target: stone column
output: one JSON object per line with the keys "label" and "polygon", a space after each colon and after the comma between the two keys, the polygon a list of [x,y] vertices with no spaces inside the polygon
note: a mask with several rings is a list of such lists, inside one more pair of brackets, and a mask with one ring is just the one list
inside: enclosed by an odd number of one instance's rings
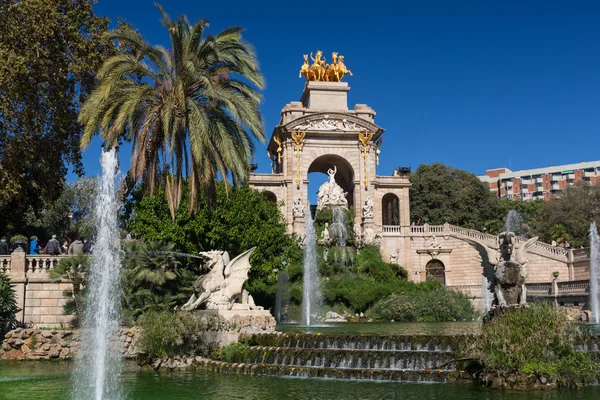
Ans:
{"label": "stone column", "polygon": [[16,316],[17,320],[24,324],[25,320],[26,288],[27,283],[26,272],[26,253],[23,251],[16,251],[11,254],[11,275],[10,273],[11,284],[16,294],[18,308],[21,310]]}

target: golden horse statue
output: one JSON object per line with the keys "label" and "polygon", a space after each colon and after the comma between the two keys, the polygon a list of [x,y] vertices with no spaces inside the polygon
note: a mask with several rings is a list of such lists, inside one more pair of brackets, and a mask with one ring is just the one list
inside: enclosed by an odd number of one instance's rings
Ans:
{"label": "golden horse statue", "polygon": [[336,52],[332,52],[332,64],[327,64],[325,69],[324,80],[327,81],[333,81],[336,79],[335,76],[335,72],[337,61],[338,53]]}
{"label": "golden horse statue", "polygon": [[304,59],[304,62],[302,66],[299,75],[300,78],[303,74],[305,77],[307,82],[308,81],[313,80],[313,74],[309,64],[308,57],[308,55],[303,55]]}
{"label": "golden horse statue", "polygon": [[310,57],[313,62],[311,69],[313,73],[313,80],[320,81],[324,81],[324,75],[325,71],[324,67],[325,63],[325,58],[322,57],[322,51],[318,50],[314,59],[312,56],[312,52],[310,53]]}
{"label": "golden horse statue", "polygon": [[352,72],[345,67],[344,60],[344,56],[338,56],[337,52],[332,53],[332,64],[326,64],[321,50],[318,50],[315,57],[313,59],[313,52],[310,53],[310,58],[313,62],[311,66],[307,55],[303,55],[304,59],[304,62],[300,70],[299,77],[305,76],[306,81],[319,81],[340,82],[346,74],[353,76]]}

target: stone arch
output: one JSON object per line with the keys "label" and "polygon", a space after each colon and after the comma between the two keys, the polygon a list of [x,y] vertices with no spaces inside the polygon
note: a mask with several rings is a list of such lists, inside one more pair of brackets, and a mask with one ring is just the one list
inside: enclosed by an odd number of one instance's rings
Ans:
{"label": "stone arch", "polygon": [[335,178],[337,183],[344,191],[348,193],[346,197],[347,198],[349,207],[354,205],[354,168],[347,159],[339,155],[333,154],[325,154],[319,156],[312,160],[307,171],[307,175],[314,172],[318,172],[326,174],[330,168],[337,167],[337,171]]}
{"label": "stone arch", "polygon": [[395,226],[400,226],[400,204],[399,199],[394,193],[388,193],[383,196],[381,203],[382,203],[381,209],[382,215],[382,226],[388,226],[390,225]]}
{"label": "stone arch", "polygon": [[426,264],[426,278],[432,278],[438,281],[444,285],[446,284],[445,279],[445,267],[442,261],[435,258],[431,260]]}
{"label": "stone arch", "polygon": [[272,202],[277,203],[277,197],[273,192],[265,190],[262,193],[265,199]]}

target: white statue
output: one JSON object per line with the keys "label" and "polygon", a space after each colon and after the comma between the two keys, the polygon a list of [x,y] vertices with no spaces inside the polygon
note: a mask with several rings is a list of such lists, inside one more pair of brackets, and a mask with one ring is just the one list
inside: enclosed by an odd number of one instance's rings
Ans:
{"label": "white statue", "polygon": [[330,168],[327,173],[329,177],[327,182],[321,185],[319,189],[317,203],[317,210],[321,210],[324,206],[329,205],[346,207],[347,209],[348,202],[346,198],[347,194],[335,181],[335,175],[337,171],[337,167],[334,166],[331,170]]}
{"label": "white statue", "polygon": [[229,261],[229,254],[225,251],[218,251],[200,252],[200,256],[207,259],[207,264],[209,272],[197,278],[193,286],[194,292],[186,304],[181,307],[182,310],[194,310],[202,307],[206,309],[231,310],[235,303],[246,305],[248,309],[262,309],[262,307],[255,306],[253,301],[247,292],[243,292],[243,284],[248,278],[248,272],[251,267],[249,260],[256,247],[254,247],[237,256],[233,260]]}
{"label": "white statue", "polygon": [[390,254],[389,263],[398,265],[399,263],[399,253],[398,249],[394,249],[394,251]]}
{"label": "white statue", "polygon": [[298,195],[297,197],[294,198],[294,202],[292,211],[294,217],[304,217],[305,215],[305,209],[301,199]]}
{"label": "white statue", "polygon": [[363,218],[373,218],[374,214],[374,210],[373,201],[371,200],[369,196],[368,195],[363,206],[362,211]]}
{"label": "white statue", "polygon": [[364,243],[368,245],[380,246],[382,239],[381,235],[380,234],[375,232],[371,227],[366,227],[363,234]]}
{"label": "white statue", "polygon": [[328,224],[326,221],[325,226],[321,234],[321,239],[320,237],[319,243],[323,245],[327,245],[331,242],[330,233],[328,228]]}
{"label": "white statue", "polygon": [[437,240],[436,236],[432,236],[431,240],[430,238],[429,248],[434,249],[441,249],[442,246],[441,245]]}
{"label": "white statue", "polygon": [[360,223],[355,223],[353,229],[355,239],[361,239],[362,235],[362,229]]}

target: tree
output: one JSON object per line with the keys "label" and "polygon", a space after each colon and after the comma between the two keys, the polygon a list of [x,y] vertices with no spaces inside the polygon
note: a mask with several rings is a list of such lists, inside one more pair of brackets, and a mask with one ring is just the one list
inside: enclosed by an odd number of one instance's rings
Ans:
{"label": "tree", "polygon": [[446,222],[469,228],[480,229],[489,221],[497,216],[499,207],[499,199],[491,193],[486,184],[480,181],[475,175],[463,170],[456,169],[439,163],[429,165],[425,164],[420,165],[410,177],[412,185],[410,192],[411,215],[412,219],[420,219],[431,224],[442,224]]}
{"label": "tree", "polygon": [[[272,304],[275,295],[277,276],[274,270],[282,267],[282,260],[288,263],[297,262],[302,258],[300,250],[294,241],[286,233],[286,226],[277,204],[269,201],[259,192],[244,186],[235,186],[227,194],[224,183],[218,183],[217,188],[217,199],[213,208],[206,207],[203,198],[197,212],[190,214],[182,203],[175,213],[175,221],[171,220],[168,203],[163,189],[157,191],[156,196],[151,196],[141,187],[135,190],[131,199],[126,205],[127,212],[124,216],[126,228],[134,237],[149,240],[162,240],[175,244],[174,250],[195,255],[200,251],[227,250],[232,258],[252,247],[257,247],[251,258],[250,280],[246,285],[258,304],[265,306]],[[186,184],[183,191],[187,191]]]}
{"label": "tree", "polygon": [[71,299],[63,306],[65,314],[73,314],[74,318],[72,322],[73,326],[78,326],[83,316],[85,297],[86,273],[88,272],[91,261],[89,255],[79,255],[61,259],[54,269],[49,270],[50,277],[55,280],[62,279],[71,281],[73,289],[64,291],[63,295]]}
{"label": "tree", "polygon": [[600,186],[583,183],[569,187],[555,194],[550,201],[545,202],[543,207],[539,210],[535,225],[535,232],[547,243],[554,239],[558,241],[567,240],[574,246],[589,246],[589,227],[592,222],[600,223]]}
{"label": "tree", "polygon": [[121,138],[134,142],[131,166],[125,182],[130,190],[133,183],[143,180],[150,194],[154,193],[156,181],[162,181],[173,220],[183,193],[183,180],[189,180],[188,197],[189,210],[196,210],[201,192],[212,202],[216,199],[217,177],[223,179],[227,187],[227,179],[230,175],[235,183],[243,183],[248,175],[248,164],[254,152],[251,136],[265,141],[263,120],[259,110],[261,96],[257,90],[262,88],[264,83],[254,51],[250,45],[242,40],[240,27],[229,28],[213,36],[203,37],[209,21],[203,20],[191,24],[184,15],[174,21],[157,5],[171,39],[171,49],[150,45],[137,33],[125,26],[104,35],[129,49],[106,60],[98,74],[99,84],[83,106],[79,118],[84,127],[81,144],[85,148],[99,130],[107,145],[116,145]]}
{"label": "tree", "polygon": [[43,209],[38,216],[30,213],[28,224],[31,228],[29,231],[48,237],[55,234],[62,239],[68,236],[79,238],[89,238],[93,237],[95,230],[93,214],[95,198],[97,193],[98,183],[98,178],[81,178],[73,184],[67,185],[57,200],[51,205]]}
{"label": "tree", "polygon": [[5,0],[0,3],[0,188],[0,229],[11,224],[18,230],[27,211],[38,212],[60,196],[69,165],[78,175],[83,173],[79,144],[82,128],[76,123],[80,105],[94,84],[96,71],[105,57],[113,51],[112,44],[101,41],[101,35],[107,29],[108,19],[96,17],[90,0]]}
{"label": "tree", "polygon": [[146,313],[173,310],[175,306],[184,304],[192,293],[192,285],[195,279],[195,274],[185,268],[175,256],[174,251],[174,244],[170,244],[163,241],[137,241],[125,243],[125,254],[123,265],[124,309],[126,316],[134,321],[141,315]]}
{"label": "tree", "polygon": [[498,212],[495,218],[487,222],[486,226],[488,233],[497,234],[505,230],[505,226],[506,218],[510,210],[514,210],[518,212],[522,219],[522,230],[517,233],[520,234],[531,236],[535,235],[535,227],[539,211],[544,207],[545,201],[541,199],[531,200],[527,201],[507,199],[500,199]]}
{"label": "tree", "polygon": [[16,295],[10,284],[10,278],[2,272],[0,272],[0,336],[6,331],[12,329],[18,325],[17,321],[15,320],[15,316],[19,309],[17,306]]}

